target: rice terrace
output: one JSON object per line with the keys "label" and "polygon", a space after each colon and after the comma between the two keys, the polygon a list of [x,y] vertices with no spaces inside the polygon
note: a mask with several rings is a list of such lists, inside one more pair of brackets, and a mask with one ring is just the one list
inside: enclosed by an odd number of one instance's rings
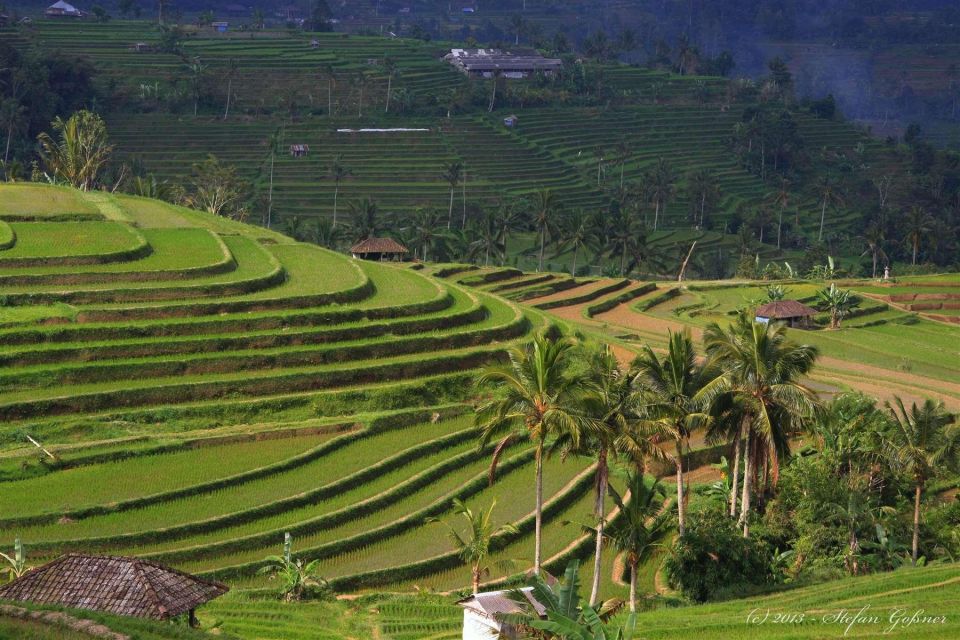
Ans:
{"label": "rice terrace", "polygon": [[385,0],[242,5],[195,0],[52,4],[15,0],[0,7],[0,640],[284,640],[960,638],[960,118],[956,88],[960,14],[946,2],[839,2],[832,12],[812,2],[700,3]]}

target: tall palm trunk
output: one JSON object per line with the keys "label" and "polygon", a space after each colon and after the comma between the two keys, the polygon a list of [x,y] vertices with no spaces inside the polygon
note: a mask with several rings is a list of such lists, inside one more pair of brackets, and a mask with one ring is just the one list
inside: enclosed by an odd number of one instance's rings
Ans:
{"label": "tall palm trunk", "polygon": [[605,509],[604,510],[605,496],[607,491],[608,471],[607,451],[605,447],[601,447],[598,456],[596,497],[595,506],[595,515],[597,519],[596,541],[595,550],[593,579],[589,606],[596,605],[599,595],[600,582]]}
{"label": "tall palm trunk", "polygon": [[822,240],[825,218],[825,212],[827,205],[827,200],[825,197],[822,204],[821,217],[818,238],[818,242]]}
{"label": "tall palm trunk", "polygon": [[919,556],[919,535],[920,511],[922,488],[922,483],[918,482],[915,488],[913,527],[912,550],[912,563],[915,567]]}
{"label": "tall palm trunk", "polygon": [[336,228],[337,220],[337,208],[338,200],[339,184],[338,180],[335,186],[334,200],[333,215],[333,221],[332,226]]}
{"label": "tall palm trunk", "polygon": [[577,259],[578,257],[579,245],[575,243],[574,247],[574,253],[571,271],[571,277],[575,277],[576,273]]}
{"label": "tall palm trunk", "polygon": [[660,206],[660,201],[658,198],[656,201],[655,216],[655,218],[653,228],[654,232],[657,229],[659,216]]}
{"label": "tall palm trunk", "polygon": [[454,184],[451,184],[449,204],[448,215],[448,220],[447,229],[450,230],[452,223],[452,211],[454,202],[455,186]]}
{"label": "tall palm trunk", "polygon": [[537,445],[535,457],[535,471],[536,475],[535,484],[535,539],[534,562],[534,571],[535,575],[539,575],[541,570],[541,551],[542,528],[543,475],[542,460],[544,442],[542,437]]}
{"label": "tall palm trunk", "polygon": [[479,562],[472,567],[472,586],[473,594],[479,593],[481,573],[481,570]]}
{"label": "tall palm trunk", "polygon": [[916,265],[918,251],[919,239],[917,236],[915,236],[912,245],[912,265]]}
{"label": "tall palm trunk", "polygon": [[731,487],[729,514],[731,518],[736,517],[737,507],[737,496],[739,480],[740,463],[741,455],[741,435],[744,427],[742,425],[737,431],[734,441],[734,463],[732,468]]}
{"label": "tall palm trunk", "polygon": [[332,78],[328,78],[328,118],[331,118],[333,116],[332,105],[332,86],[333,82]]}
{"label": "tall palm trunk", "polygon": [[744,446],[744,469],[743,490],[741,498],[741,515],[738,523],[743,527],[743,537],[749,537],[749,514],[751,506],[750,502],[751,498],[751,479],[753,474],[752,461],[752,430],[748,425]]}
{"label": "tall palm trunk", "polygon": [[781,240],[782,226],[783,216],[784,210],[783,212],[783,207],[781,207],[778,221],[777,232],[777,245],[778,251],[781,247]]}
{"label": "tall palm trunk", "polygon": [[386,99],[385,113],[389,113],[390,103],[391,99],[392,85],[392,73],[388,77],[388,85]]}
{"label": "tall palm trunk", "polygon": [[629,605],[631,614],[636,612],[636,598],[637,576],[637,561],[630,561],[630,601]]}
{"label": "tall palm trunk", "polygon": [[678,439],[677,444],[676,473],[677,489],[678,511],[678,533],[681,538],[685,535],[685,517],[684,494],[684,489],[683,454],[682,441]]}
{"label": "tall palm trunk", "polygon": [[8,129],[7,138],[5,148],[4,159],[4,163],[8,162],[11,145],[13,134],[13,125],[11,124]]}
{"label": "tall palm trunk", "polygon": [[538,268],[538,272],[543,271],[543,264],[545,244],[545,237],[546,227],[542,225],[540,233],[540,246]]}
{"label": "tall palm trunk", "polygon": [[225,120],[228,118],[230,106],[232,89],[232,76],[228,78],[227,98],[226,101],[225,111],[223,119]]}
{"label": "tall palm trunk", "polygon": [[268,205],[267,226],[270,229],[272,221],[272,201],[274,178],[274,174],[275,152],[271,152],[271,158],[270,177],[269,186]]}

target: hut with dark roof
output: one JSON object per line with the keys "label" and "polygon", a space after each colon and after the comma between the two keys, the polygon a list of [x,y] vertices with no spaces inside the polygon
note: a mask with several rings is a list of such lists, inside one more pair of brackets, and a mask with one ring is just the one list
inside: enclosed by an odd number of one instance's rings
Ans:
{"label": "hut with dark roof", "polygon": [[789,300],[779,300],[762,305],[756,309],[755,320],[762,323],[777,322],[783,322],[792,328],[809,328],[810,320],[817,312],[812,308],[797,301]]}
{"label": "hut with dark roof", "polygon": [[405,255],[409,253],[406,247],[390,238],[375,238],[371,237],[356,244],[350,250],[351,255],[355,258],[379,261],[394,260],[402,260]]}
{"label": "hut with dark roof", "polygon": [[16,580],[0,588],[0,600],[17,601],[90,610],[125,616],[161,620],[188,614],[191,626],[196,626],[195,608],[226,593],[229,588],[221,583],[208,581],[155,563],[126,557],[69,554],[28,572]]}

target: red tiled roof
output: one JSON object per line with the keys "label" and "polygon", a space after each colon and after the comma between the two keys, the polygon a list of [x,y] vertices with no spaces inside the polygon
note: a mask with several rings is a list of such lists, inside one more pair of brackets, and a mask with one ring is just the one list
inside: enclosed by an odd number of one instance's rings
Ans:
{"label": "red tiled roof", "polygon": [[759,317],[763,317],[773,319],[779,319],[812,316],[818,313],[813,309],[797,301],[789,300],[782,300],[764,304],[757,308],[755,315]]}
{"label": "red tiled roof", "polygon": [[351,248],[350,252],[354,254],[366,254],[370,253],[393,254],[403,254],[408,253],[408,249],[401,244],[390,238],[369,238],[362,241]]}
{"label": "red tiled roof", "polygon": [[28,572],[16,580],[0,588],[0,600],[6,600],[56,605],[150,619],[166,619],[180,615],[226,593],[229,589],[225,585],[201,579],[161,565],[134,558],[70,554]]}

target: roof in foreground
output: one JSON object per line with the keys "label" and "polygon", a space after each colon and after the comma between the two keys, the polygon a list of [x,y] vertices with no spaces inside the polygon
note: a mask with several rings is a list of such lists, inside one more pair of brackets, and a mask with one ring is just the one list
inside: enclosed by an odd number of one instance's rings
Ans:
{"label": "roof in foreground", "polygon": [[[492,618],[498,615],[522,613],[527,609],[510,596],[519,592],[507,590],[475,594],[459,601],[459,605],[465,608],[473,610]],[[534,598],[531,587],[526,587],[518,590],[537,614],[539,616],[545,615],[546,610],[544,606]]]}
{"label": "roof in foreground", "polygon": [[757,308],[756,312],[756,316],[775,319],[811,316],[817,314],[816,310],[797,301],[791,300],[782,300],[764,304]]}
{"label": "roof in foreground", "polygon": [[204,580],[170,568],[135,558],[70,554],[30,571],[18,579],[0,588],[0,599],[54,605],[105,612],[119,615],[155,619],[165,619],[182,614],[226,593],[229,588],[222,584]]}
{"label": "roof in foreground", "polygon": [[408,249],[404,246],[391,238],[368,238],[353,246],[350,250],[351,253],[356,254],[379,253],[391,254],[392,253],[408,253]]}

